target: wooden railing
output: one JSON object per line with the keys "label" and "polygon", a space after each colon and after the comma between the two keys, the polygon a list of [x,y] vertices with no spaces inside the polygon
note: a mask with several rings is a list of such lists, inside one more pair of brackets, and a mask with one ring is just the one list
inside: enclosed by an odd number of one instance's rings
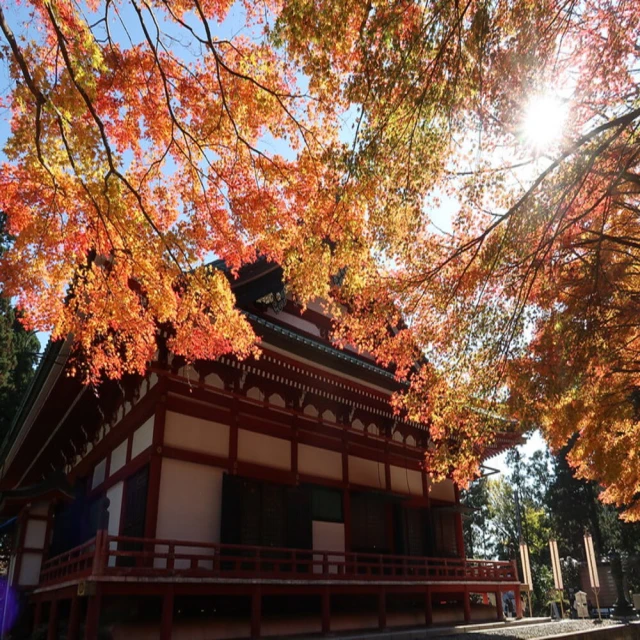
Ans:
{"label": "wooden railing", "polygon": [[86,542],[63,553],[53,557],[43,562],[41,569],[40,580],[41,583],[54,583],[61,582],[71,577],[75,578],[88,576],[94,573],[95,562],[100,550],[96,545],[97,538],[94,537]]}
{"label": "wooden railing", "polygon": [[269,580],[289,580],[390,581],[459,581],[518,582],[518,577],[513,563],[455,558],[439,558],[263,547],[113,536],[99,532],[95,539],[51,559],[42,564],[41,583],[61,582],[72,578],[93,575],[118,575],[156,577],[178,576],[208,578],[245,578]]}

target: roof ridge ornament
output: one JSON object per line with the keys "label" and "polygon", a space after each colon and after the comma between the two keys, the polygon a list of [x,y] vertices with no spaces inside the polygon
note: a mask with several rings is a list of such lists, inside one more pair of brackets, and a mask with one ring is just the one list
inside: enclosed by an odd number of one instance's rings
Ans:
{"label": "roof ridge ornament", "polygon": [[287,294],[287,287],[285,284],[281,290],[271,292],[257,299],[255,302],[261,305],[270,306],[276,314],[280,313],[284,308],[286,304]]}

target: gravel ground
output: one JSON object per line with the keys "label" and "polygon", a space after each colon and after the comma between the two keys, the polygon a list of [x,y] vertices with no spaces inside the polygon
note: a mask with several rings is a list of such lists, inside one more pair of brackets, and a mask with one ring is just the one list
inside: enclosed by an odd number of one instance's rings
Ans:
{"label": "gravel ground", "polygon": [[517,626],[495,629],[488,629],[485,631],[478,631],[462,634],[448,635],[446,640],[486,640],[492,637],[527,640],[577,631],[581,631],[619,624],[620,622],[612,620],[603,620],[602,625],[596,625],[592,620],[566,620],[563,621]]}

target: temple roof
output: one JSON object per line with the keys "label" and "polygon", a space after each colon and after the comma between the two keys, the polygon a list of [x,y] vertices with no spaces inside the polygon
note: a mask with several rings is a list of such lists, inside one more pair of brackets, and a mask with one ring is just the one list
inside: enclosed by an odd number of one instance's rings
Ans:
{"label": "temple roof", "polygon": [[0,492],[0,512],[4,515],[12,515],[18,513],[24,504],[40,501],[47,501],[53,498],[72,500],[74,496],[73,489],[69,483],[64,473],[60,472],[56,472],[43,481],[34,484]]}
{"label": "temple roof", "polygon": [[[369,383],[389,394],[403,388],[403,383],[397,380],[392,370],[380,366],[370,357],[345,349],[336,348],[325,333],[310,334],[305,328],[313,325],[286,296],[282,268],[278,265],[262,259],[243,267],[234,276],[221,260],[210,265],[227,273],[238,305],[266,346],[275,347],[354,379]],[[0,485],[12,490],[0,494],[0,502],[18,503],[21,499],[33,499],[36,494],[48,491],[65,491],[52,480],[15,490],[11,488],[37,479],[31,470],[38,451],[49,443],[60,426],[72,410],[78,415],[99,417],[102,410],[98,403],[77,378],[64,375],[72,344],[67,340],[48,343],[34,377],[15,417],[0,446]],[[521,442],[522,438],[511,422],[505,420],[505,432],[498,435],[494,444],[484,452],[482,458],[486,460]],[[104,382],[99,396],[106,398],[120,386],[120,381]],[[330,326],[330,319],[318,312],[312,312],[310,316],[313,321]],[[40,467],[38,477],[44,477],[48,471]],[[19,451],[22,463],[14,462]]]}

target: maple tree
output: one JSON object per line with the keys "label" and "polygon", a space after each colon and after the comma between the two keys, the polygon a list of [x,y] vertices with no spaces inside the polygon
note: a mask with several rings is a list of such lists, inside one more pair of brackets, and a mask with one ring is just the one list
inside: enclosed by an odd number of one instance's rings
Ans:
{"label": "maple tree", "polygon": [[[21,5],[35,31],[10,12],[10,0],[0,0],[0,24],[12,85],[2,102],[11,111],[11,131],[0,178],[0,202],[15,240],[0,260],[0,274],[8,295],[16,297],[29,325],[76,338],[81,372],[88,380],[142,370],[154,353],[157,323],[173,325],[171,349],[190,360],[255,353],[255,335],[235,306],[226,276],[205,266],[211,256],[223,258],[233,271],[260,255],[283,264],[290,292],[302,304],[316,297],[325,299],[337,318],[335,341],[355,343],[410,380],[409,390],[395,399],[398,410],[429,424],[434,445],[426,454],[429,468],[463,481],[477,473],[480,453],[502,429],[538,425],[556,450],[579,433],[569,456],[580,476],[604,484],[603,500],[628,507],[626,517],[640,519],[638,388],[638,163],[640,7],[631,1],[513,0],[484,1],[350,0],[146,0],[72,1],[30,0]],[[526,113],[544,95],[558,95],[567,114],[559,137],[537,145],[523,126]],[[452,228],[439,231],[433,213],[454,197]],[[345,274],[341,287],[332,286],[332,274]]]}

